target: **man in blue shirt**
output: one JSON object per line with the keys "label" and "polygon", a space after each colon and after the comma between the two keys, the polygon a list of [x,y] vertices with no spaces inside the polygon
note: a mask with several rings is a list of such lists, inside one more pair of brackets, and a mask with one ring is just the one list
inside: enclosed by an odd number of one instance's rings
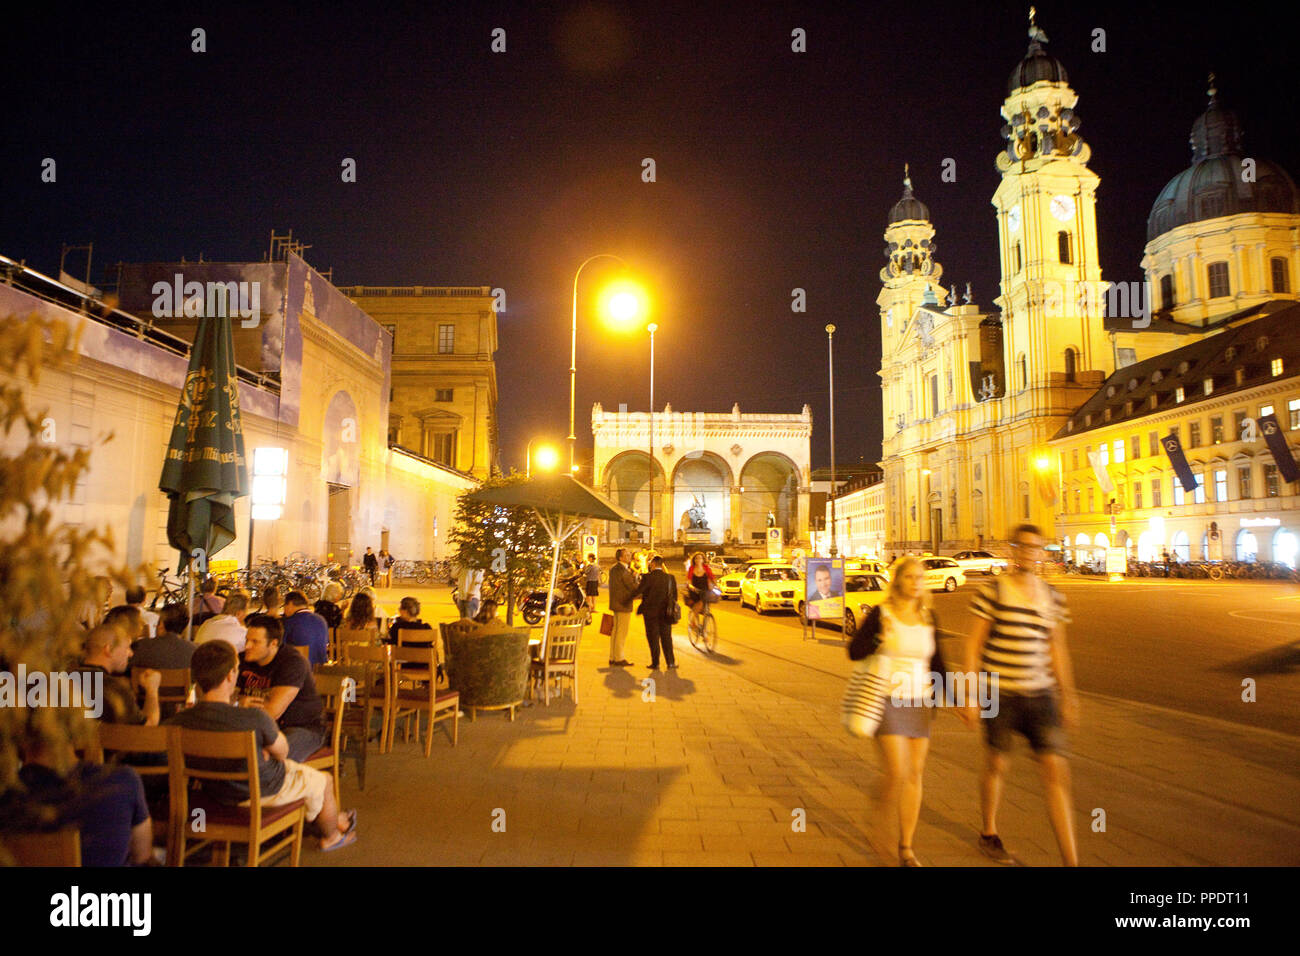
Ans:
{"label": "man in blue shirt", "polygon": [[328,625],[324,618],[311,610],[306,598],[301,591],[291,591],[286,595],[284,603],[285,613],[283,624],[283,635],[285,645],[309,647],[308,660],[313,669],[325,663],[328,658]]}

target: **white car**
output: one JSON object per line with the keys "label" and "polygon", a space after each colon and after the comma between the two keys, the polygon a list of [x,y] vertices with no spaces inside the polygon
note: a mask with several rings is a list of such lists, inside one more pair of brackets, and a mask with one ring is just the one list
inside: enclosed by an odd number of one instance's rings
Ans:
{"label": "white car", "polygon": [[[932,590],[940,589],[951,592],[966,583],[965,571],[951,558],[927,555],[916,558],[922,563],[925,570],[925,587]],[[891,576],[897,573],[898,560],[891,568]]]}
{"label": "white car", "polygon": [[1007,560],[996,556],[992,552],[980,550],[960,552],[952,556],[965,573],[969,574],[980,573],[991,575],[996,575],[1006,572],[1008,565]]}
{"label": "white car", "polygon": [[954,559],[945,557],[924,557],[920,559],[925,569],[925,584],[928,589],[940,589],[950,592],[955,590],[966,583],[964,570]]}
{"label": "white car", "polygon": [[774,609],[796,609],[798,596],[802,596],[804,587],[802,578],[790,564],[763,564],[748,570],[741,581],[740,598],[741,606],[753,606],[759,615]]}

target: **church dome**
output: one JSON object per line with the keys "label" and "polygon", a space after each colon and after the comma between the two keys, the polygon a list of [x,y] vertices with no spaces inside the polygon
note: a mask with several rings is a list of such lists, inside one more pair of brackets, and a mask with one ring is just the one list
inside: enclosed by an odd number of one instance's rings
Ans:
{"label": "church dome", "polygon": [[1024,58],[1013,70],[1008,81],[1008,94],[1014,93],[1017,89],[1030,86],[1037,82],[1046,80],[1051,82],[1068,83],[1068,77],[1065,69],[1058,59],[1047,53],[1038,42],[1033,42]]}
{"label": "church dome", "polygon": [[890,209],[889,220],[890,224],[913,220],[921,220],[928,221],[930,217],[928,207],[914,197],[907,165],[905,165],[904,191],[901,199]]}
{"label": "church dome", "polygon": [[1156,198],[1148,220],[1147,237],[1149,241],[1179,226],[1246,212],[1300,214],[1300,195],[1287,172],[1279,164],[1254,157],[1254,181],[1243,181],[1243,132],[1236,114],[1218,104],[1216,91],[1211,84],[1209,107],[1194,123],[1191,134],[1192,165],[1172,178]]}
{"label": "church dome", "polygon": [[1008,94],[1012,94],[1018,89],[1031,86],[1035,83],[1042,81],[1068,83],[1068,77],[1065,69],[1059,60],[1045,51],[1042,44],[1048,42],[1047,35],[1034,23],[1034,9],[1030,9],[1030,27],[1028,33],[1031,41],[1025,56],[1012,72],[1008,81]]}

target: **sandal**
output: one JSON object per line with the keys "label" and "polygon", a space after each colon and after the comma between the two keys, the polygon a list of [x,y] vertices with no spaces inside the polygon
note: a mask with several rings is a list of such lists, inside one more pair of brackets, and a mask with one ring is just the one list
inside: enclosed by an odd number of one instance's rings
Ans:
{"label": "sandal", "polygon": [[321,853],[330,853],[338,849],[345,847],[349,847],[356,842],[356,830],[349,830],[343,835],[343,839],[329,847],[321,847]]}
{"label": "sandal", "polygon": [[[915,856],[910,846],[899,845],[899,857],[900,867],[920,867],[922,866]],[[904,852],[911,854],[905,857]]]}
{"label": "sandal", "polygon": [[346,815],[348,819],[348,825],[345,829],[341,831],[344,835],[351,833],[355,830],[357,822],[357,811],[355,808],[348,811]]}

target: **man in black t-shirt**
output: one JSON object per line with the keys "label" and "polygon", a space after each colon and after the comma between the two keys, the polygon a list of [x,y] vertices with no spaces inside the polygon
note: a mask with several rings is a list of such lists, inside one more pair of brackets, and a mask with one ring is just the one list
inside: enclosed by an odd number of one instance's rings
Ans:
{"label": "man in black t-shirt", "polygon": [[[329,775],[289,758],[289,742],[264,709],[236,707],[228,703],[235,691],[240,675],[239,659],[229,642],[217,639],[198,646],[192,659],[191,670],[200,690],[200,701],[166,721],[190,729],[217,731],[254,731],[259,749],[258,778],[262,807],[281,806],[300,799],[305,801],[307,821],[315,821],[321,836],[320,849],[332,850],[355,842],[356,812],[339,813]],[[247,788],[229,781],[205,781],[204,791],[210,798],[220,802],[237,804],[249,799]],[[295,650],[288,648],[289,653],[302,660]]]}
{"label": "man in black t-shirt", "polygon": [[324,743],[323,703],[316,689],[309,665],[296,648],[282,643],[282,626],[280,621],[267,615],[253,615],[247,619],[246,646],[238,680],[239,689],[248,705],[260,708],[276,721],[289,742],[289,759],[303,762]]}

